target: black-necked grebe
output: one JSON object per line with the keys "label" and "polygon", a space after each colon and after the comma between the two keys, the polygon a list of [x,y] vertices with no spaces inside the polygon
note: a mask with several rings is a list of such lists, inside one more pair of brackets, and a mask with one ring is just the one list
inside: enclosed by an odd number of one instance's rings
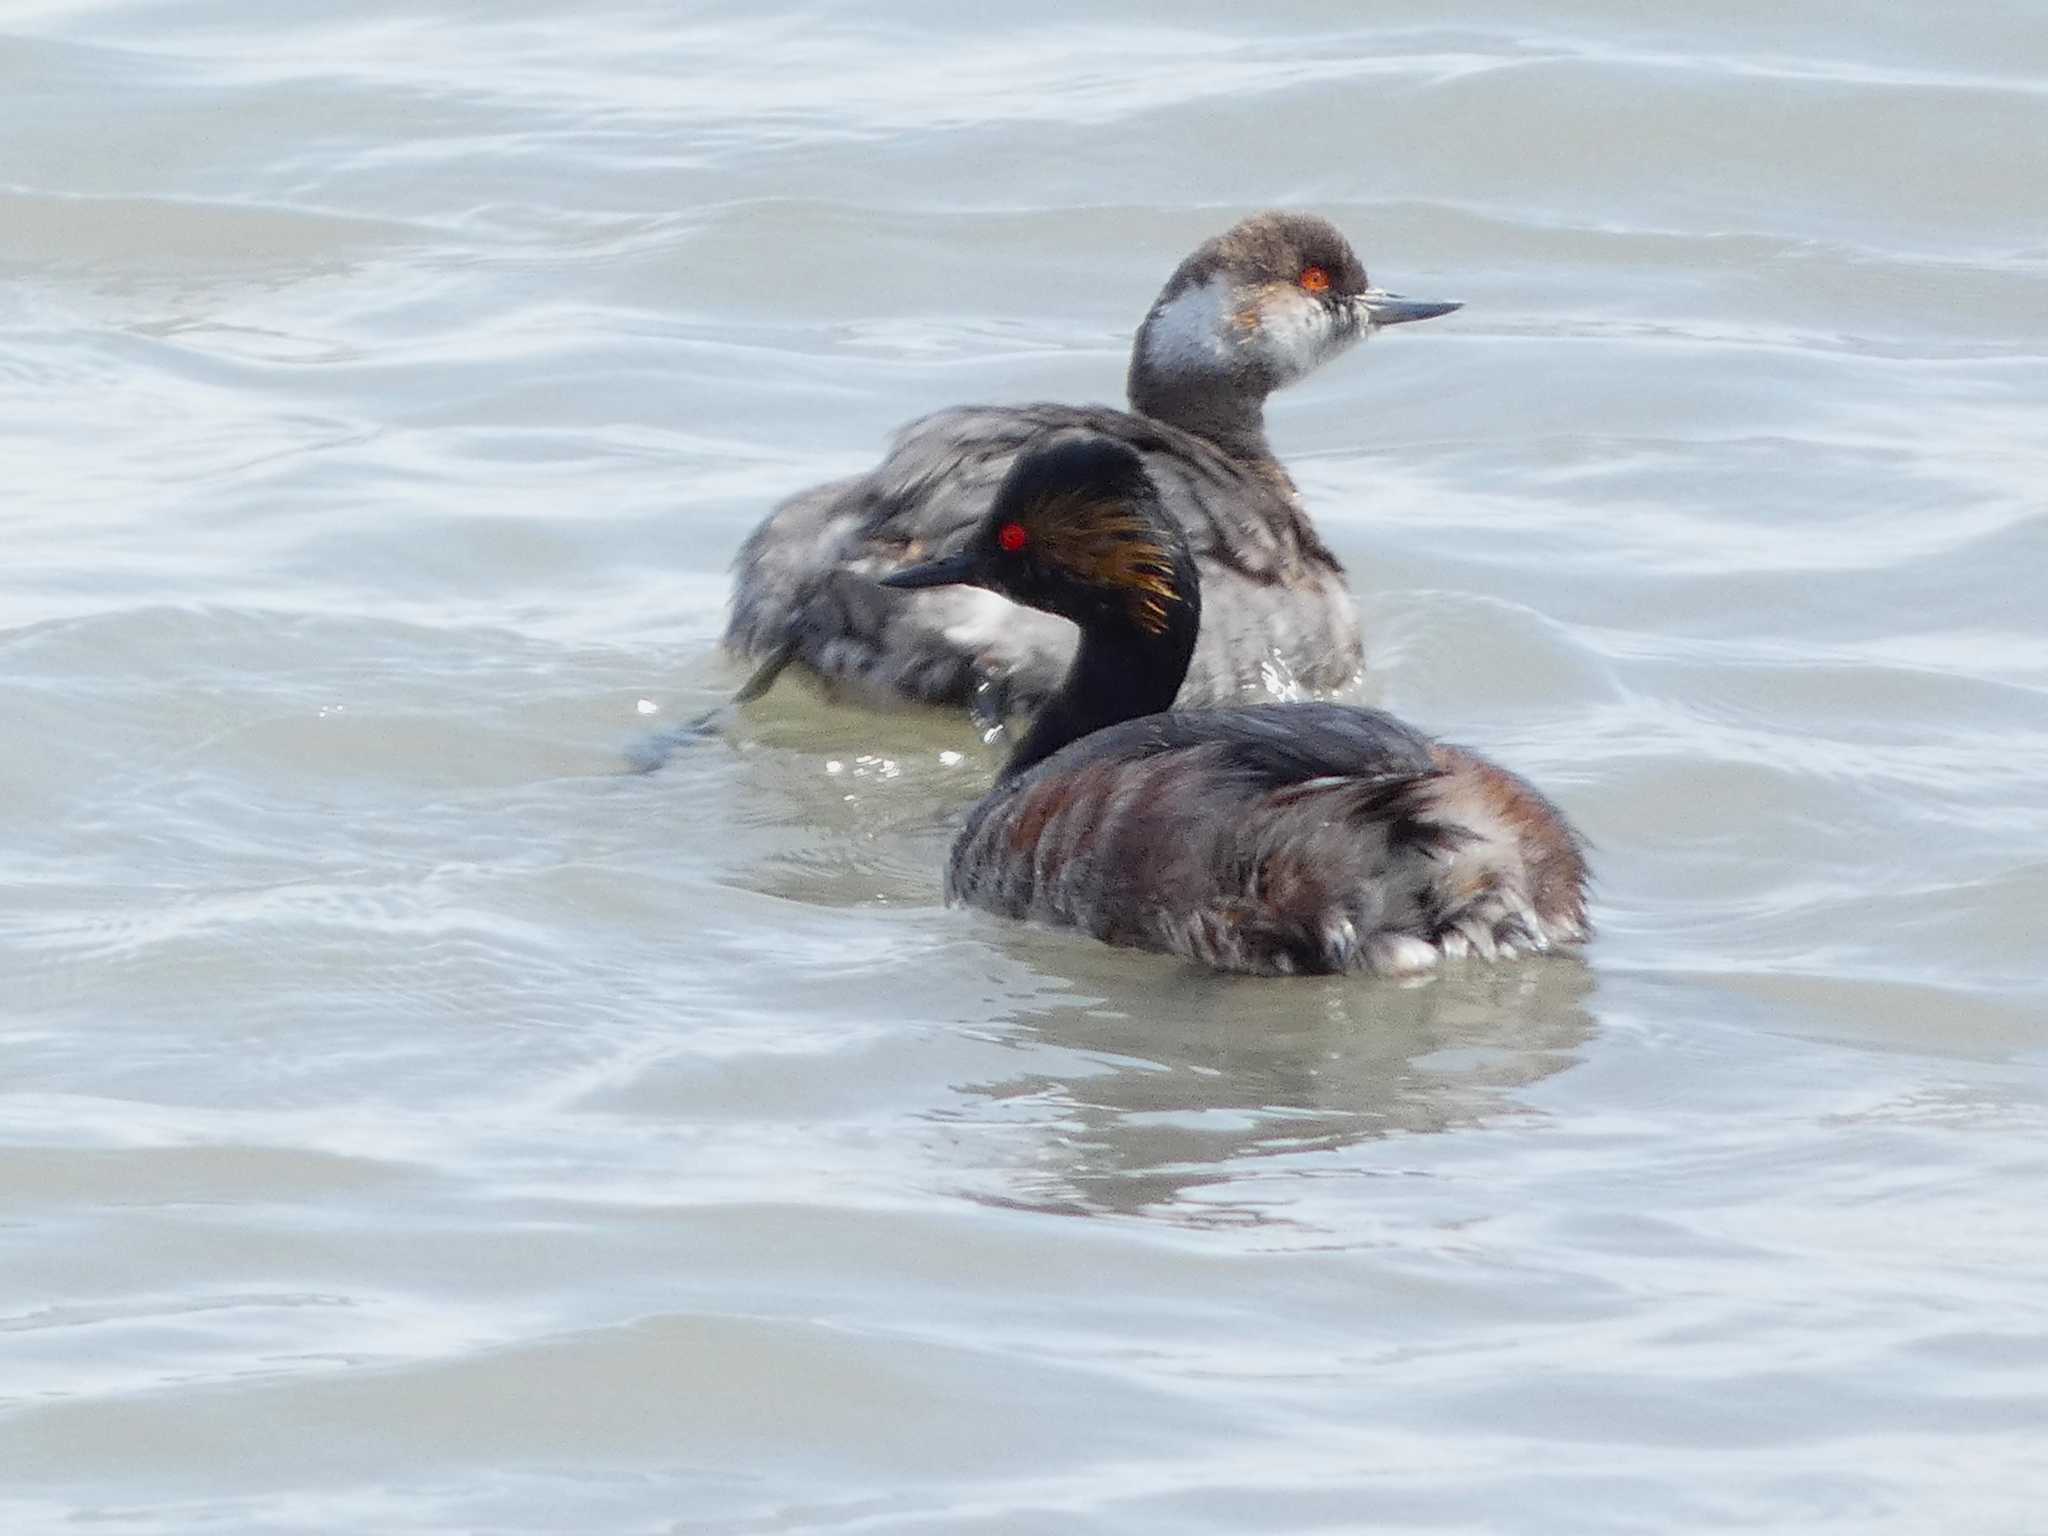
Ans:
{"label": "black-necked grebe", "polygon": [[877,585],[892,568],[961,548],[1018,451],[1044,436],[1110,436],[1141,455],[1206,584],[1209,611],[1181,694],[1186,705],[1215,704],[1296,687],[1320,692],[1354,680],[1363,662],[1355,610],[1337,561],[1316,534],[1263,431],[1264,399],[1381,327],[1450,313],[1458,303],[1411,301],[1374,289],[1345,238],[1321,217],[1270,211],[1246,219],[1182,261],[1136,335],[1126,386],[1132,410],[1055,404],[951,408],[909,424],[873,472],[801,492],[777,508],[742,546],[726,647],[760,666],[741,697],[757,695],[791,661],[854,696],[970,706],[992,718],[1035,710],[1057,685],[1075,646],[1072,626],[982,590],[903,594]]}
{"label": "black-necked grebe", "polygon": [[949,859],[947,896],[1003,915],[1077,927],[1111,943],[1176,953],[1218,969],[1262,974],[1423,971],[1445,956],[1518,954],[1586,938],[1586,869],[1578,837],[1559,812],[1527,783],[1464,749],[1433,741],[1383,711],[1324,703],[1278,703],[1209,710],[1170,710],[1203,628],[1203,571],[1138,453],[1111,439],[1072,439],[1031,449],[1017,458],[985,517],[957,553],[883,578],[894,588],[970,584],[1075,623],[1082,637],[1069,672],[1016,748],[993,791],[973,809]]}

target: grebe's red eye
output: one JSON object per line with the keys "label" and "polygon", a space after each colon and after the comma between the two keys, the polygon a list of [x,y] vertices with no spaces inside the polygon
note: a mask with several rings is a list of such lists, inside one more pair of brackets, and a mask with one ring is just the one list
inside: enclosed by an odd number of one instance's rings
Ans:
{"label": "grebe's red eye", "polygon": [[1331,280],[1326,270],[1320,266],[1310,265],[1301,272],[1298,280],[1300,288],[1311,294],[1322,294],[1330,288]]}
{"label": "grebe's red eye", "polygon": [[1015,553],[1023,550],[1029,541],[1027,530],[1018,522],[1007,522],[999,529],[997,537],[999,545],[1004,552]]}

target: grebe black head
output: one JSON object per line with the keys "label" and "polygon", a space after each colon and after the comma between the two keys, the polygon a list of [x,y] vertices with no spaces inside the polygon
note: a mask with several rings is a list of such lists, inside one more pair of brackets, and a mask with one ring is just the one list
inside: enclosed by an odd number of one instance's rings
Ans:
{"label": "grebe black head", "polygon": [[1135,451],[1105,437],[1058,440],[1017,458],[965,549],[950,557],[896,572],[882,580],[890,588],[975,585],[1078,624],[1082,639],[1063,689],[1048,703],[1005,767],[1006,776],[1015,774],[1081,734],[1171,706],[1184,678],[1196,643],[1201,610],[1200,579],[1184,534],[1160,506],[1158,492]]}
{"label": "grebe black head", "polygon": [[1138,455],[1123,444],[1100,438],[1059,440],[1016,460],[966,548],[950,558],[899,571],[884,579],[883,585],[902,589],[955,584],[980,586],[1083,626],[1124,625],[1150,637],[1185,628],[1191,639],[1199,613],[1199,583],[1184,533],[1160,511],[1158,494]]}
{"label": "grebe black head", "polygon": [[1365,269],[1342,234],[1329,221],[1302,212],[1268,211],[1246,218],[1187,257],[1164,286],[1136,337],[1126,388],[1136,411],[1201,433],[1235,451],[1266,454],[1262,410],[1266,395],[1295,381],[1383,326],[1437,317],[1461,308],[1458,302],[1409,300],[1370,286]]}
{"label": "grebe black head", "polygon": [[1200,613],[1200,576],[1137,455],[1118,443],[1070,439],[1023,451],[963,551],[883,578],[890,587],[974,584],[1075,621],[1083,635],[1070,671],[956,842],[948,869],[949,896],[1002,913],[1079,927],[1111,942],[1178,953],[1218,968],[1266,974],[1301,971],[1416,972],[1449,955],[1520,953],[1586,937],[1585,868],[1578,838],[1557,810],[1525,782],[1463,749],[1435,742],[1380,711],[1307,703],[1190,711],[1167,710],[1189,661]]}

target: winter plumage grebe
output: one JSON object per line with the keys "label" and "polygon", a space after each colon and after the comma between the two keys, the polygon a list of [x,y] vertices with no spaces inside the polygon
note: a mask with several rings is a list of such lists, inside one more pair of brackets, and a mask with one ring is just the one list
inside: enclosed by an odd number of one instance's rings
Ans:
{"label": "winter plumage grebe", "polygon": [[1020,448],[1047,436],[1108,436],[1142,455],[1165,513],[1178,524],[1207,589],[1208,612],[1181,696],[1186,705],[1222,704],[1284,685],[1324,691],[1352,682],[1363,664],[1355,610],[1338,562],[1316,534],[1263,431],[1264,399],[1383,326],[1448,314],[1458,303],[1411,301],[1373,288],[1347,241],[1327,220],[1294,212],[1263,212],[1205,243],[1178,266],[1136,334],[1126,386],[1132,410],[1052,404],[952,408],[910,423],[871,473],[805,490],[777,507],[739,552],[727,648],[759,666],[740,698],[756,697],[792,661],[843,693],[969,707],[991,720],[1035,710],[1057,685],[1074,650],[1074,629],[1054,615],[1025,610],[988,591],[901,593],[877,585],[892,568],[961,548]]}
{"label": "winter plumage grebe", "polygon": [[1177,953],[1217,969],[1261,974],[1424,971],[1446,956],[1519,954],[1587,938],[1586,869],[1578,837],[1559,812],[1528,784],[1464,749],[1433,741],[1384,712],[1325,703],[1276,703],[1209,710],[1170,710],[1204,627],[1204,572],[1139,454],[1123,443],[1094,437],[1037,446],[1017,458],[987,513],[958,552],[884,577],[893,588],[973,585],[1076,623],[1081,639],[1069,672],[1010,756],[995,789],[972,810],[949,858],[948,897],[1004,915],[1076,927],[1110,943]]}

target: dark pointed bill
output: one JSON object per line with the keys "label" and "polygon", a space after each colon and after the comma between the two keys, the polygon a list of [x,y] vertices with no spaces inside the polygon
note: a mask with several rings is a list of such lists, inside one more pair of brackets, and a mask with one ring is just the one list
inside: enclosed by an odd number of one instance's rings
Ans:
{"label": "dark pointed bill", "polygon": [[964,551],[928,562],[903,568],[879,579],[879,584],[886,587],[911,589],[945,585],[972,583],[977,563],[972,553]]}
{"label": "dark pointed bill", "polygon": [[1358,296],[1357,302],[1365,311],[1373,326],[1380,327],[1440,317],[1463,307],[1463,301],[1434,301],[1410,299],[1378,289],[1369,289]]}

